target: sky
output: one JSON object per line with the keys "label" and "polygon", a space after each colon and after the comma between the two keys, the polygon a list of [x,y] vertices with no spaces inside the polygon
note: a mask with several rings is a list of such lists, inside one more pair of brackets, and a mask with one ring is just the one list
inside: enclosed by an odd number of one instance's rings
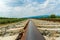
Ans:
{"label": "sky", "polygon": [[49,15],[53,14],[60,15],[60,0],[0,0],[0,17],[15,17],[19,18],[26,17],[34,16],[45,15]]}

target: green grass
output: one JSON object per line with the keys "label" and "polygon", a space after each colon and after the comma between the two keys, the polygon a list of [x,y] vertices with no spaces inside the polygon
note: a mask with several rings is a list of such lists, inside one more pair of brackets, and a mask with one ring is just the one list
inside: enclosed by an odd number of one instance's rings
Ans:
{"label": "green grass", "polygon": [[27,19],[25,18],[6,18],[0,17],[0,24],[5,24],[17,22],[22,21]]}

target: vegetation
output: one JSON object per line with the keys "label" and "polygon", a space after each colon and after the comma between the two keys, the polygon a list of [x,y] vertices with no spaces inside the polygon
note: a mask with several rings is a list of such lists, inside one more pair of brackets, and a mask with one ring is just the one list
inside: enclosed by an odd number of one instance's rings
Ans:
{"label": "vegetation", "polygon": [[26,20],[26,18],[6,18],[0,17],[0,24],[4,24],[16,22]]}
{"label": "vegetation", "polygon": [[39,19],[43,20],[52,21],[56,22],[54,21],[56,21],[60,22],[60,16],[54,15],[56,14],[52,14],[46,18],[44,17]]}
{"label": "vegetation", "polygon": [[52,14],[48,17],[52,18],[56,18],[57,16],[54,14]]}
{"label": "vegetation", "polygon": [[52,14],[47,18],[52,18],[59,19],[60,17],[60,16],[53,14]]}

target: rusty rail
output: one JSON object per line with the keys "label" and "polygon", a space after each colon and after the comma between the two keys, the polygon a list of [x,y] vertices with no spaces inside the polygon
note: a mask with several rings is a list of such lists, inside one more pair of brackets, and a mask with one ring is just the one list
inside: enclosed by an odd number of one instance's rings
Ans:
{"label": "rusty rail", "polygon": [[23,29],[25,30],[26,29],[29,22],[29,20],[26,25]]}
{"label": "rusty rail", "polygon": [[31,22],[33,21],[28,21],[25,27],[24,28],[24,32],[19,33],[19,34],[16,40],[45,40],[45,39],[41,34],[37,28],[34,24],[34,23]]}
{"label": "rusty rail", "polygon": [[[14,40],[20,40],[22,37],[24,32],[20,32],[16,39]],[[26,29],[29,22],[30,21],[28,21],[23,29],[24,31]]]}

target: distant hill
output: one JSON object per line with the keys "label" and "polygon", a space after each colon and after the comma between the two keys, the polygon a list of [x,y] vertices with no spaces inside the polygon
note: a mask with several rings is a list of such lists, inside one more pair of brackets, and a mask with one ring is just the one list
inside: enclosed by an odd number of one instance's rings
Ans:
{"label": "distant hill", "polygon": [[[41,15],[43,16],[39,15],[41,16],[37,16],[25,17],[26,18],[38,18],[36,19],[41,18],[51,18],[51,15]],[[60,18],[60,16],[56,15],[56,18]]]}
{"label": "distant hill", "polygon": [[26,17],[24,18],[48,18],[50,16],[48,15],[44,15],[42,16],[38,16]]}

